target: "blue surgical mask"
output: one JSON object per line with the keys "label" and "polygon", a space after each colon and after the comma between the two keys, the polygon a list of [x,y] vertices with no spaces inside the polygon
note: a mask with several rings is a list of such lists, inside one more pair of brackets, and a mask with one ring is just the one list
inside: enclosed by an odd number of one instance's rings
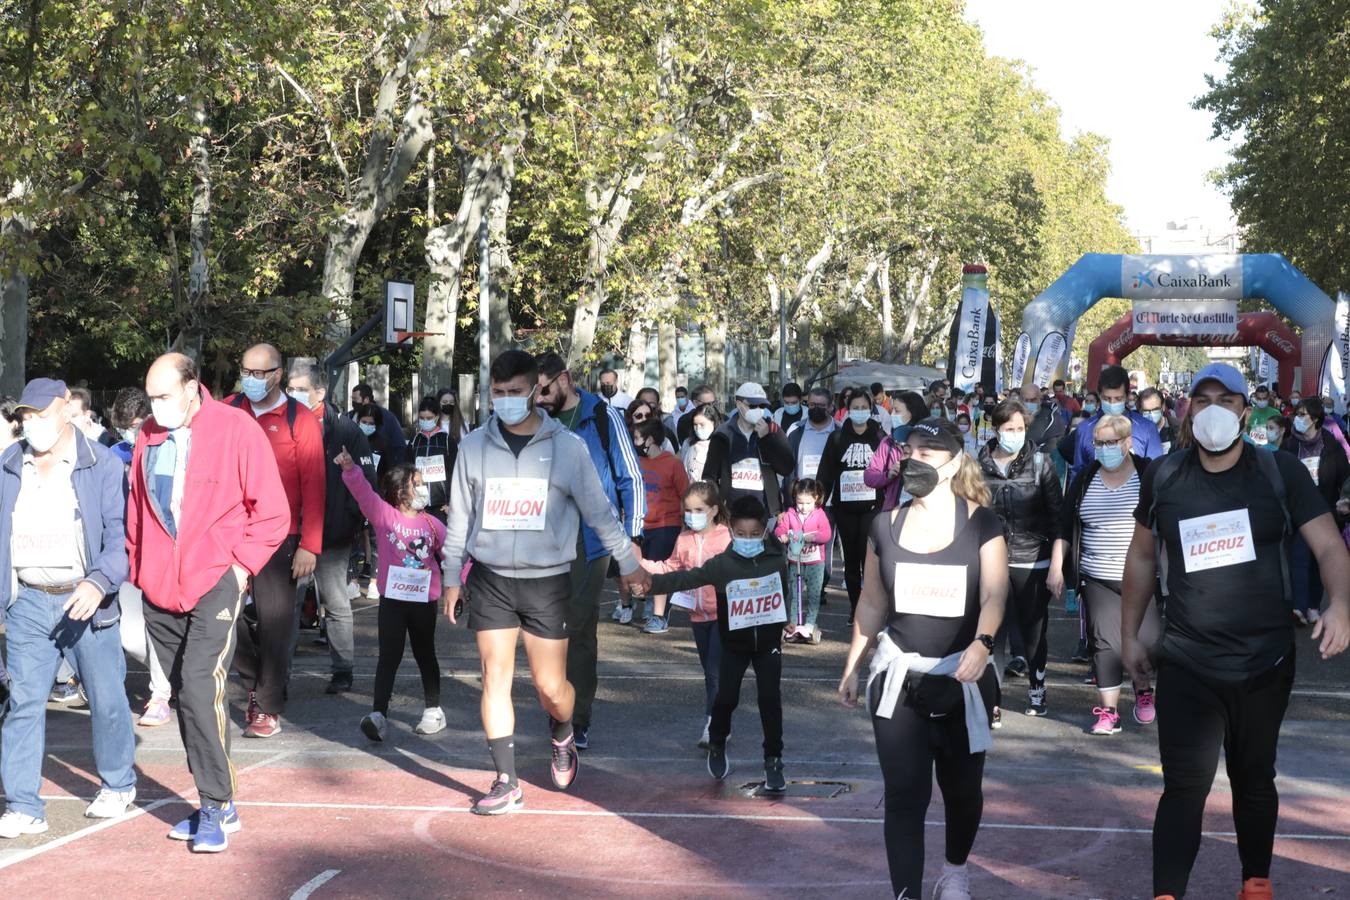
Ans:
{"label": "blue surgical mask", "polygon": [[1032,418],[1036,415],[1041,405],[1039,402],[1024,402],[1024,406],[1026,407],[1028,413]]}
{"label": "blue surgical mask", "polygon": [[746,538],[734,537],[732,541],[732,547],[735,553],[743,557],[748,559],[756,557],[764,552],[765,547],[763,538]]}
{"label": "blue surgical mask", "polygon": [[1119,467],[1124,462],[1125,450],[1120,445],[1108,447],[1096,448],[1095,453],[1095,457],[1105,468],[1113,470]]}
{"label": "blue surgical mask", "polygon": [[853,409],[849,411],[849,419],[855,425],[864,425],[870,420],[871,414],[870,410],[863,410]]}
{"label": "blue surgical mask", "polygon": [[784,403],[783,408],[784,412],[790,415],[798,415],[801,411],[801,402],[795,403]]}
{"label": "blue surgical mask", "polygon": [[519,424],[529,415],[529,396],[505,396],[492,398],[492,408],[495,415],[508,426]]}
{"label": "blue surgical mask", "polygon": [[695,531],[702,531],[707,527],[710,515],[706,512],[684,512],[684,523],[686,528]]}
{"label": "blue surgical mask", "polygon": [[1266,408],[1270,405],[1268,400],[1255,399],[1254,403],[1255,407],[1263,409]]}
{"label": "blue surgical mask", "polygon": [[1305,434],[1311,429],[1312,425],[1310,417],[1303,415],[1299,415],[1294,418],[1293,423],[1293,427],[1296,432],[1300,434]]}
{"label": "blue surgical mask", "polygon": [[376,432],[376,426],[371,423],[359,423],[359,429],[367,437],[373,436]]}
{"label": "blue surgical mask", "polygon": [[1087,402],[1083,404],[1083,411],[1088,415],[1094,414],[1097,410],[1097,404],[1093,402]]}
{"label": "blue surgical mask", "polygon": [[1103,401],[1102,406],[1102,410],[1105,415],[1123,415],[1126,409],[1126,405],[1125,401],[1115,402],[1116,403]]}
{"label": "blue surgical mask", "polygon": [[1000,432],[998,436],[999,447],[1005,452],[1012,454],[1018,454],[1024,448],[1026,436],[1025,431],[1020,432]]}
{"label": "blue surgical mask", "polygon": [[1163,411],[1160,409],[1145,411],[1144,414],[1145,416],[1156,425],[1161,423],[1163,418]]}
{"label": "blue surgical mask", "polygon": [[245,376],[241,381],[241,391],[252,403],[260,403],[266,396],[268,392],[267,382],[265,378],[260,379],[252,376]]}

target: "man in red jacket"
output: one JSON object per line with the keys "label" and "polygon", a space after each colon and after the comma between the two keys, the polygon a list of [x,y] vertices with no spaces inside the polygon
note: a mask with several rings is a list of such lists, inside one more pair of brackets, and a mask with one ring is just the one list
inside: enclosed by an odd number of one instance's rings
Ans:
{"label": "man in red jacket", "polygon": [[281,353],[265,342],[244,352],[240,371],[241,391],[224,402],[250,412],[266,437],[275,458],[289,508],[289,525],[286,539],[252,582],[252,605],[246,608],[238,624],[238,649],[234,664],[249,695],[244,738],[269,738],[279,733],[294,642],[296,581],[314,573],[317,557],[322,551],[326,480],[322,429],[313,415],[281,390],[285,380]]}
{"label": "man in red jacket", "polygon": [[146,624],[150,639],[179,699],[179,728],[202,808],[171,830],[170,838],[193,841],[194,852],[218,852],[226,848],[226,833],[240,830],[234,805],[235,773],[229,758],[229,731],[225,687],[234,646],[235,628],[249,576],[261,572],[285,539],[290,518],[283,486],[266,437],[246,413],[213,400],[199,382],[195,363],[183,354],[169,353],[154,361],[145,380],[153,414],[141,427],[131,463],[126,538],[131,581],[144,591]]}

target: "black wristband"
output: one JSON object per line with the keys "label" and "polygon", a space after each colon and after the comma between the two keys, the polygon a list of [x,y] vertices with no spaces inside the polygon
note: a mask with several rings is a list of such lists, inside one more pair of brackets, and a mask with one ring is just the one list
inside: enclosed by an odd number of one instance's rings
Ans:
{"label": "black wristband", "polygon": [[985,634],[976,634],[976,640],[982,643],[986,648],[988,652],[992,653],[994,649],[994,639],[991,635]]}

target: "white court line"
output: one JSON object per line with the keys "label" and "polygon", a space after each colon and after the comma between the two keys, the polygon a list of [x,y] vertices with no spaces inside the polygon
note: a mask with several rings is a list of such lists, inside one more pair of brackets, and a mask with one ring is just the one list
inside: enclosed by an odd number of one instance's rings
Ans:
{"label": "white court line", "polygon": [[299,888],[291,895],[290,900],[307,900],[314,891],[341,873],[341,869],[328,869],[315,876]]}
{"label": "white court line", "polygon": [[0,870],[69,844],[90,835],[123,823],[167,805],[181,801],[176,797],[157,800],[146,807],[139,807],[117,817],[100,821],[94,824],[33,848],[15,853],[0,860]]}

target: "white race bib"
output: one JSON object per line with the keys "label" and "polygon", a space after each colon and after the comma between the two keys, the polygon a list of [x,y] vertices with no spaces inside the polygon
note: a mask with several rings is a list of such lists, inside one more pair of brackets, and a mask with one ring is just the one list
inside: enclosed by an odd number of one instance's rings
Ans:
{"label": "white race bib", "polygon": [[1320,456],[1310,456],[1300,460],[1308,471],[1315,485],[1320,485],[1319,475],[1320,465]]}
{"label": "white race bib", "polygon": [[1171,441],[1161,441],[1162,451],[1164,455],[1170,453],[1171,447]]}
{"label": "white race bib", "polygon": [[873,502],[876,498],[876,491],[864,482],[864,470],[848,470],[842,472],[840,477],[839,494],[841,502]]}
{"label": "white race bib", "polygon": [[821,458],[821,454],[805,454],[802,458],[800,478],[805,479],[815,479],[817,474]]}
{"label": "white race bib", "polygon": [[732,489],[753,492],[762,492],[764,488],[763,474],[759,460],[755,458],[747,458],[733,464],[731,468]]}
{"label": "white race bib", "polygon": [[805,543],[798,556],[791,560],[806,564],[816,564],[823,561],[822,544]]}
{"label": "white race bib", "polygon": [[896,612],[946,618],[956,618],[965,615],[967,587],[967,567],[963,565],[937,565],[906,563],[897,563],[894,580],[894,603]]}
{"label": "white race bib", "polygon": [[726,590],[728,606],[728,628],[733,631],[760,625],[786,622],[786,611],[780,574],[776,572],[763,577],[736,580],[728,583]]}
{"label": "white race bib", "polygon": [[390,599],[413,602],[430,602],[430,586],[432,573],[431,569],[417,569],[399,566],[391,566],[387,572],[384,596]]}
{"label": "white race bib", "polygon": [[540,478],[488,478],[486,484],[486,498],[483,528],[489,530],[534,531],[544,531],[548,493],[548,480]]}
{"label": "white race bib", "polygon": [[15,531],[12,538],[12,560],[14,568],[64,568],[81,565],[74,531],[79,525],[71,519],[62,526],[49,522],[38,522],[23,531]]}
{"label": "white race bib", "polygon": [[691,591],[679,591],[670,595],[669,602],[671,605],[690,610],[698,608],[696,593]]}
{"label": "white race bib", "polygon": [[1254,561],[1256,556],[1248,511],[1244,508],[1227,512],[1181,520],[1178,525],[1183,554],[1185,572],[1191,573]]}
{"label": "white race bib", "polygon": [[440,483],[446,481],[445,459],[443,455],[437,454],[432,456],[421,456],[415,458],[415,465],[425,484]]}

